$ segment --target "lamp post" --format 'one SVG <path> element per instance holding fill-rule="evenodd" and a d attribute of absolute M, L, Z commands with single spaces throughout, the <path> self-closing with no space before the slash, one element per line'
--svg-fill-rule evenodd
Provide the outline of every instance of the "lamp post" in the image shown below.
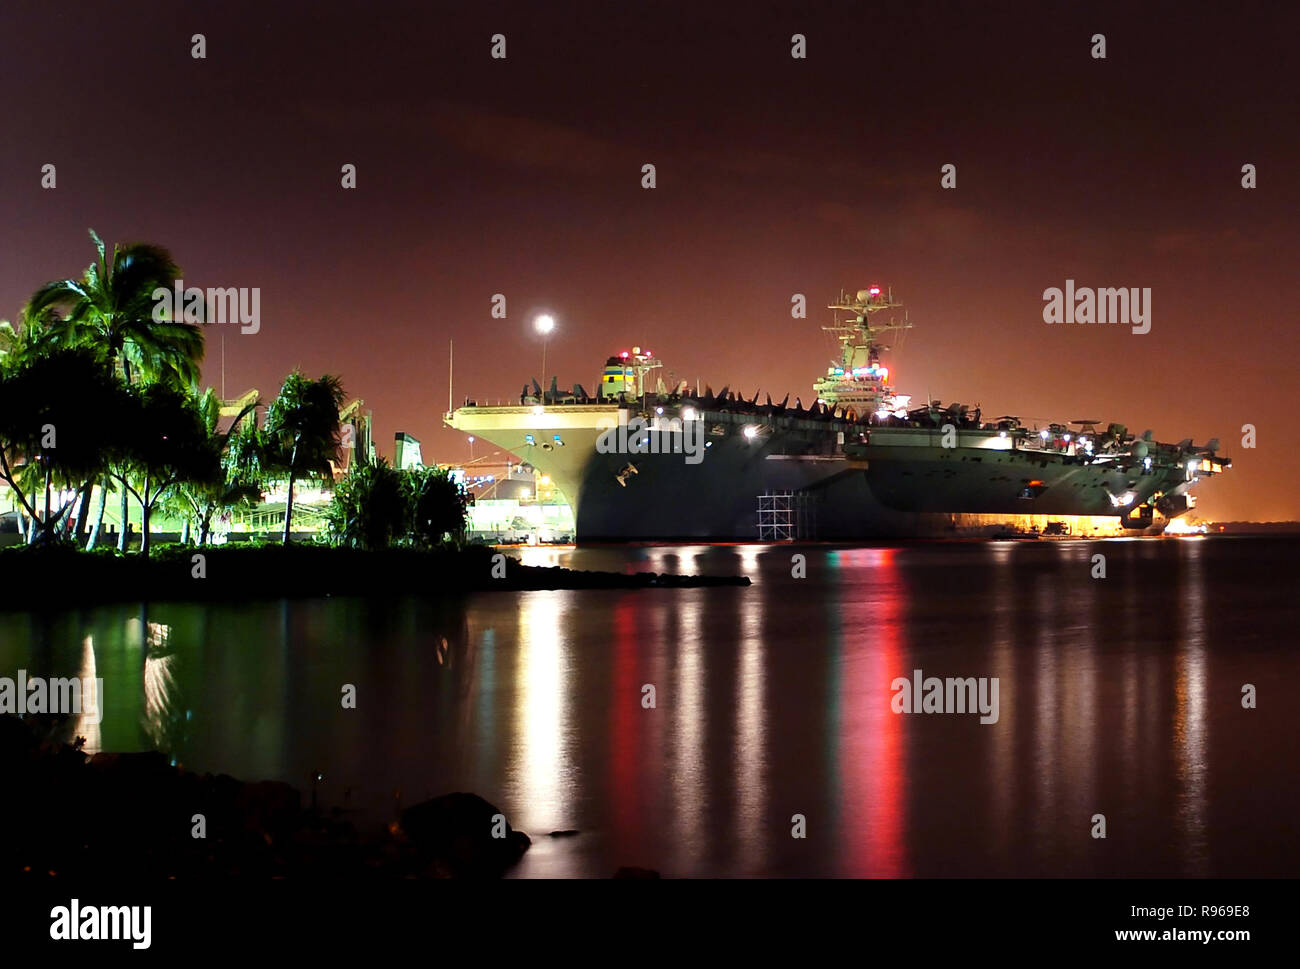
<path fill-rule="evenodd" d="M 470 463 L 473 464 L 473 445 L 476 438 L 471 434 L 468 438 L 468 442 L 470 450 Z"/>
<path fill-rule="evenodd" d="M 542 372 L 542 400 L 544 403 L 547 384 L 546 379 L 546 353 L 548 337 L 555 327 L 555 321 L 552 315 L 542 314 L 535 319 L 534 325 L 537 332 L 542 335 L 543 341 Z"/>

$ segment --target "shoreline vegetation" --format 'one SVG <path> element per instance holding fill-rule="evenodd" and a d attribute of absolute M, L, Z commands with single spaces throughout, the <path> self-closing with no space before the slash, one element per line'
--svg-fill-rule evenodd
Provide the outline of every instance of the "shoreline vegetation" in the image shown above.
<path fill-rule="evenodd" d="M 127 601 L 235 601 L 342 596 L 445 595 L 484 591 L 730 587 L 751 585 L 747 577 L 598 572 L 523 565 L 518 560 L 489 546 L 414 548 L 360 549 L 318 544 L 238 545 L 197 547 L 181 545 L 160 546 L 147 558 L 104 549 L 88 552 L 65 546 L 17 546 L 0 550 L 0 611 L 77 607 Z"/>
<path fill-rule="evenodd" d="M 469 497 L 450 465 L 391 467 L 375 450 L 369 416 L 360 416 L 361 399 L 348 403 L 340 375 L 289 372 L 275 397 L 265 402 L 255 390 L 232 402 L 200 386 L 207 328 L 225 318 L 204 306 L 200 290 L 187 290 L 183 313 L 168 297 L 181 289 L 181 271 L 168 249 L 144 242 L 109 246 L 91 229 L 96 258 L 80 275 L 43 283 L 21 309 L 16 323 L 0 320 L 0 494 L 10 507 L 0 514 L 0 526 L 14 526 L 23 544 L 98 549 L 108 516 L 109 494 L 115 495 L 118 552 L 128 551 L 133 523 L 139 521 L 139 558 L 150 559 L 155 533 L 179 532 L 180 544 L 217 545 L 234 516 L 266 514 L 276 520 L 282 546 L 292 544 L 296 515 L 317 519 L 312 530 L 335 546 L 375 551 L 392 547 L 429 550 L 464 545 Z M 316 506 L 308 517 L 300 505 L 317 491 Z M 175 583 L 166 570 L 157 574 L 166 586 Z M 111 585 L 123 582 L 120 574 L 104 577 Z M 433 577 L 451 581 L 448 569 Z"/>

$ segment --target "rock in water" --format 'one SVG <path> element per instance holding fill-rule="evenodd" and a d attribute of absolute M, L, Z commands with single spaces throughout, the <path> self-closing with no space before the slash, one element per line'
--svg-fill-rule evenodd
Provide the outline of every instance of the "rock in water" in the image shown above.
<path fill-rule="evenodd" d="M 431 863 L 454 877 L 471 878 L 499 877 L 509 866 L 516 863 L 532 842 L 527 835 L 511 828 L 500 810 L 479 796 L 469 793 L 451 793 L 414 805 L 401 814 L 401 826 L 413 847 L 427 857 Z"/>

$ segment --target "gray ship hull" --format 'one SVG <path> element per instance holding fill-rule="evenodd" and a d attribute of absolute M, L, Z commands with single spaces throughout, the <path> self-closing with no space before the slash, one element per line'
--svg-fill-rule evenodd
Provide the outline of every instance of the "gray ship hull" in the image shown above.
<path fill-rule="evenodd" d="M 643 450 L 601 454 L 596 442 L 603 428 L 614 424 L 615 405 L 536 408 L 462 408 L 447 418 L 451 425 L 489 440 L 548 475 L 573 509 L 579 541 L 748 540 L 767 537 L 837 540 L 983 535 L 1011 526 L 1042 531 L 1052 521 L 1072 535 L 1121 533 L 1120 515 L 1158 495 L 1182 495 L 1191 479 L 1182 465 L 1146 470 L 1085 461 L 1065 455 L 1012 448 L 993 433 L 963 431 L 956 447 L 942 447 L 938 430 L 872 430 L 869 442 L 843 446 L 860 428 L 840 423 L 726 413 L 706 413 L 707 446 L 697 464 L 687 459 L 680 431 L 643 431 Z M 741 430 L 759 420 L 765 432 L 751 440 Z"/>

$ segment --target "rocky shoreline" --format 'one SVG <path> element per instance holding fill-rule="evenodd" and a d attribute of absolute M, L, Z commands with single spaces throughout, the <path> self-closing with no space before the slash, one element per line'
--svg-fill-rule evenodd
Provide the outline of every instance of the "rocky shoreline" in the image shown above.
<path fill-rule="evenodd" d="M 513 828 L 495 806 L 473 793 L 451 793 L 408 807 L 389 825 L 358 826 L 339 810 L 306 805 L 299 790 L 282 782 L 242 782 L 227 775 L 198 774 L 171 765 L 160 752 L 85 755 L 77 746 L 48 740 L 63 724 L 59 717 L 0 715 L 0 772 L 8 795 L 0 800 L 0 823 L 10 835 L 0 849 L 0 873 L 76 879 L 112 874 L 148 879 L 277 878 L 499 878 L 527 852 L 532 839 Z M 618 878 L 656 878 L 658 873 L 628 868 L 614 873 Z"/>

